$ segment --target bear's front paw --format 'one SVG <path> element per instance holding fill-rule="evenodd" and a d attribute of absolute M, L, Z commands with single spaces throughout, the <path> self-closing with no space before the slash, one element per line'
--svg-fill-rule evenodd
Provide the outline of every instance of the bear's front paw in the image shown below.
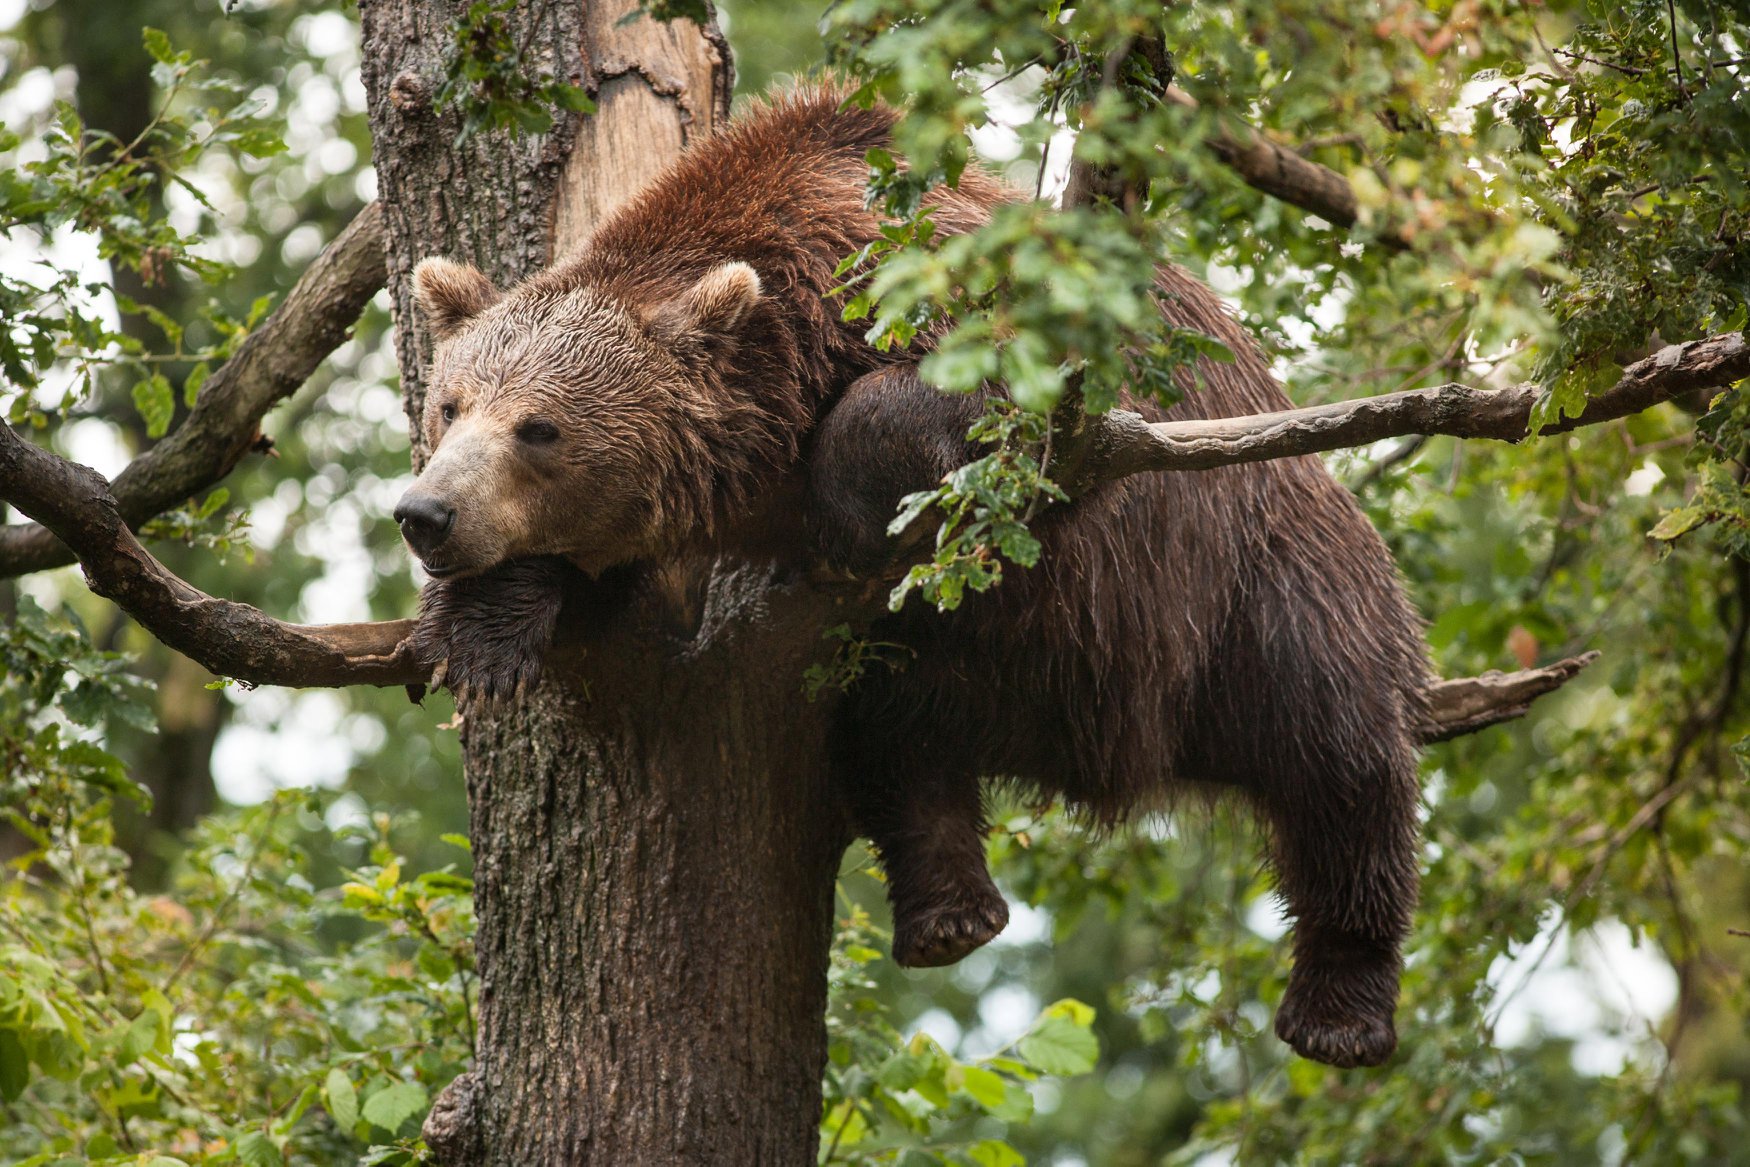
<path fill-rule="evenodd" d="M 469 627 L 435 630 L 427 635 L 423 624 L 415 631 L 414 642 L 420 661 L 432 669 L 430 687 L 448 687 L 460 700 L 520 698 L 539 681 L 542 658 L 548 648 L 548 640 L 518 629 Z"/>
<path fill-rule="evenodd" d="M 895 961 L 902 967 L 915 968 L 939 967 L 955 963 L 999 935 L 1008 923 L 1009 910 L 1002 896 L 987 879 L 979 886 L 963 888 L 921 909 L 905 909 L 896 904 L 892 950 Z"/>
<path fill-rule="evenodd" d="M 544 558 L 507 562 L 482 575 L 453 581 L 433 581 L 422 594 L 420 619 L 413 636 L 414 651 L 422 664 L 432 670 L 431 686 L 447 686 L 460 700 L 519 698 L 539 682 L 544 656 L 552 644 L 564 598 L 565 582 L 574 570 L 562 561 Z"/>

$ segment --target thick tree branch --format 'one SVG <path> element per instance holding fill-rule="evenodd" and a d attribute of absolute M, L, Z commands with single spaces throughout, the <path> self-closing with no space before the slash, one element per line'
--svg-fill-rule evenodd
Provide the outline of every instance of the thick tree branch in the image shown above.
<path fill-rule="evenodd" d="M 1541 390 L 1531 383 L 1490 391 L 1452 384 L 1266 414 L 1220 419 L 1149 423 L 1133 412 L 1114 411 L 1091 423 L 1091 449 L 1075 481 L 1063 484 L 1074 493 L 1096 483 L 1148 471 L 1202 470 L 1365 445 L 1382 439 L 1417 434 L 1518 441 L 1524 439 Z M 1630 415 L 1692 391 L 1726 388 L 1750 375 L 1750 342 L 1744 333 L 1728 333 L 1668 346 L 1625 369 L 1615 386 L 1591 398 L 1579 417 L 1562 419 L 1539 431 L 1547 436 Z"/>
<path fill-rule="evenodd" d="M 142 547 L 125 521 L 105 479 L 90 468 L 75 464 L 24 441 L 8 426 L 0 425 L 0 497 L 40 523 L 79 557 L 92 590 L 114 601 L 162 642 L 218 674 L 253 684 L 328 687 L 355 684 L 398 685 L 425 681 L 407 643 L 414 621 L 315 626 L 282 623 L 247 605 L 208 596 L 171 573 Z"/>
<path fill-rule="evenodd" d="M 370 299 L 387 282 L 381 209 L 373 202 L 312 263 L 276 310 L 205 383 L 194 406 L 179 428 L 133 461 L 113 482 L 116 513 L 132 529 L 211 487 L 227 475 L 259 439 L 259 422 L 270 408 L 296 391 L 344 338 Z M 0 527 L 0 579 L 72 563 L 75 553 L 43 525 Z"/>
<path fill-rule="evenodd" d="M 1352 228 L 1358 220 L 1358 202 L 1350 182 L 1335 171 L 1272 142 L 1247 127 L 1232 122 L 1204 140 L 1205 146 L 1252 188 L 1310 212 L 1342 229 Z M 1195 97 L 1174 85 L 1165 90 L 1165 102 L 1193 112 L 1201 108 Z"/>

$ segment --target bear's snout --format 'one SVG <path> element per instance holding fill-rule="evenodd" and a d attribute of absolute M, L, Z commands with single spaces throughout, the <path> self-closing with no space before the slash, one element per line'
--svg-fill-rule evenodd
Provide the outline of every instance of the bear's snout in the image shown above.
<path fill-rule="evenodd" d="M 456 515 L 455 509 L 431 495 L 409 491 L 398 504 L 393 513 L 407 544 L 424 560 L 444 543 L 453 528 Z"/>

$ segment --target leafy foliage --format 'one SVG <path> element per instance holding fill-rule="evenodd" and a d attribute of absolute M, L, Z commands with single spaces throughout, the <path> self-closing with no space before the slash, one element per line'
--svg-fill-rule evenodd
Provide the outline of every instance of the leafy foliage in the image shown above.
<path fill-rule="evenodd" d="M 1024 1123 L 1033 1113 L 1033 1097 L 1027 1086 L 1049 1075 L 1074 1076 L 1091 1072 L 1098 1059 L 1098 1040 L 1090 1030 L 1095 1011 L 1079 1001 L 1065 999 L 1047 1007 L 1013 1045 L 982 1058 L 960 1060 L 924 1032 L 906 1040 L 894 1025 L 869 971 L 890 938 L 875 928 L 864 910 L 845 899 L 847 911 L 835 942 L 830 985 L 833 1005 L 828 1017 L 829 1046 L 820 1162 L 856 1164 L 904 1163 L 958 1165 L 965 1167 L 1016 1167 L 1024 1161 L 1009 1143 L 992 1134 L 993 1124 Z"/>
<path fill-rule="evenodd" d="M 136 273 L 146 285 L 160 284 L 179 268 L 213 284 L 230 274 L 229 266 L 199 254 L 200 234 L 177 229 L 159 202 L 161 184 L 171 183 L 210 210 L 212 203 L 185 175 L 211 150 L 260 159 L 286 148 L 260 97 L 243 95 L 227 80 L 202 74 L 205 63 L 173 48 L 165 32 L 147 27 L 143 42 L 153 61 L 152 78 L 162 92 L 158 110 L 130 142 L 87 126 L 72 103 L 57 103 L 53 123 L 32 142 L 37 157 L 13 168 L 23 141 L 15 131 L 0 131 L 0 236 L 27 231 L 44 245 L 59 230 L 77 230 L 95 237 L 99 256 Z M 174 416 L 177 393 L 162 367 L 178 364 L 192 366 L 182 381 L 181 394 L 190 405 L 206 376 L 266 313 L 272 301 L 260 298 L 240 321 L 212 306 L 204 318 L 214 337 L 209 343 L 188 348 L 189 329 L 156 307 L 119 294 L 114 300 L 121 313 L 140 315 L 162 334 L 171 351 L 151 354 L 137 335 L 108 326 L 92 299 L 108 289 L 83 279 L 75 267 L 44 262 L 32 277 L 0 273 L 0 368 L 9 384 L 4 392 L 10 422 L 44 426 L 47 420 L 33 395 L 52 367 L 66 388 L 54 408 L 65 411 L 90 389 L 95 371 L 110 365 L 125 369 L 135 378 L 132 396 L 150 438 L 162 437 Z"/>
<path fill-rule="evenodd" d="M 375 1162 L 412 1161 L 417 1144 L 390 1142 L 428 1106 L 428 1083 L 447 1083 L 472 1049 L 472 883 L 452 866 L 405 878 L 391 839 L 411 826 L 382 815 L 356 826 L 328 827 L 334 797 L 290 790 L 240 814 L 202 824 L 188 840 L 171 893 L 157 896 L 129 886 L 126 856 L 113 845 L 113 797 L 146 797 L 91 731 L 144 713 L 121 657 L 92 651 L 76 626 L 55 621 L 25 598 L 6 642 L 6 816 L 30 845 L 9 862 L 12 875 L 0 889 L 0 1098 L 13 1119 L 0 1130 L 0 1154 L 17 1164 L 158 1163 L 328 1164 L 381 1142 Z M 361 865 L 343 886 L 320 888 L 311 880 L 312 854 L 331 849 L 358 855 Z M 59 677 L 70 670 L 80 681 L 62 689 Z"/>
<path fill-rule="evenodd" d="M 1068 498 L 1046 475 L 1050 430 L 1048 418 L 997 398 L 967 434 L 970 441 L 996 445 L 996 450 L 950 473 L 937 488 L 905 496 L 888 532 L 900 537 L 932 506 L 942 512 L 931 561 L 914 565 L 891 593 L 889 605 L 896 612 L 914 590 L 942 611 L 958 608 L 967 591 L 983 592 L 1002 580 L 1002 557 L 1025 568 L 1037 563 L 1041 547 L 1026 525 L 1040 505 Z"/>

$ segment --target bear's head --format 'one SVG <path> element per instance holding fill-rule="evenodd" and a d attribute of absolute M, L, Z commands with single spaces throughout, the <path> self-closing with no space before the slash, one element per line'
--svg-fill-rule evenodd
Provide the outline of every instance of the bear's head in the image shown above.
<path fill-rule="evenodd" d="M 588 286 L 563 287 L 539 279 L 503 295 L 475 268 L 435 258 L 423 261 L 414 272 L 415 299 L 437 342 L 421 420 L 430 461 L 393 511 L 406 541 L 434 577 L 465 577 L 512 558 L 560 554 L 590 572 L 668 551 L 687 528 L 709 523 L 712 434 L 735 426 L 736 403 L 723 393 L 717 367 L 734 348 L 761 296 L 760 277 L 745 263 L 723 263 L 654 303 L 627 304 Z"/>

